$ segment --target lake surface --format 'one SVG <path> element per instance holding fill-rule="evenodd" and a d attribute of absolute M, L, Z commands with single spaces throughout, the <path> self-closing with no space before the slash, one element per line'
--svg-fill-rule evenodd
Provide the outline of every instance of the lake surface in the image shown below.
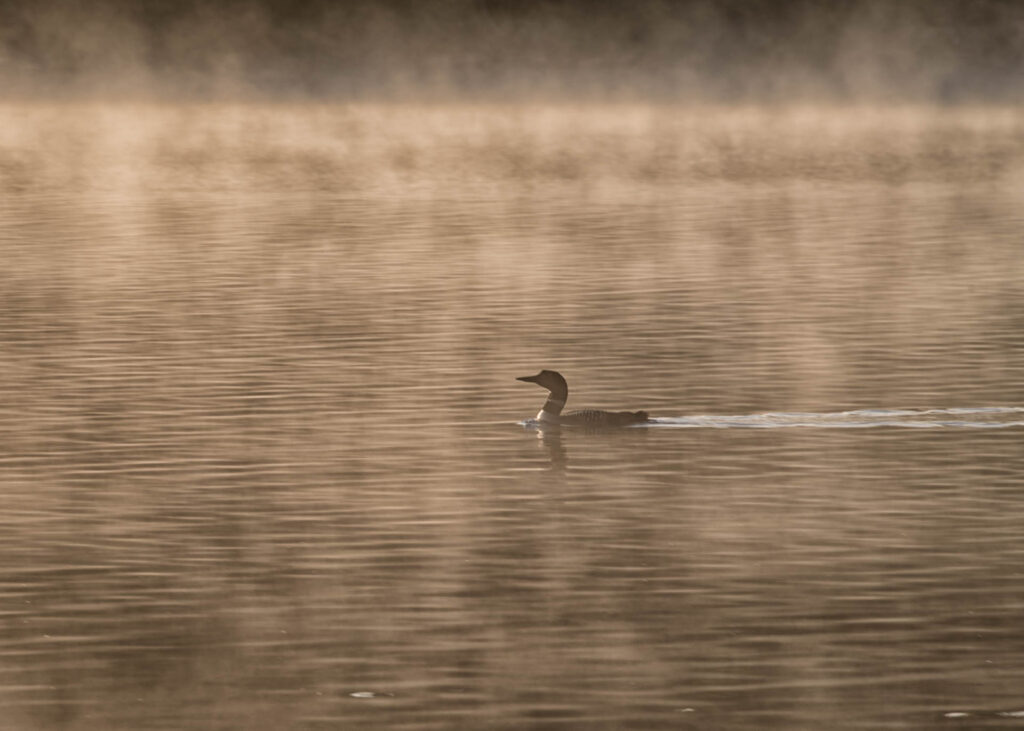
<path fill-rule="evenodd" d="M 665 107 L 161 106 L 17 105 L 0 108 L 0 491 L 0 709 L 12 731 L 127 729 L 928 729 L 1014 726 L 1024 710 L 1024 114 L 1003 110 L 684 110 Z M 655 424 L 608 433 L 538 431 L 529 424 L 545 393 L 514 377 L 557 368 L 570 380 L 570 406 L 651 411 Z"/>

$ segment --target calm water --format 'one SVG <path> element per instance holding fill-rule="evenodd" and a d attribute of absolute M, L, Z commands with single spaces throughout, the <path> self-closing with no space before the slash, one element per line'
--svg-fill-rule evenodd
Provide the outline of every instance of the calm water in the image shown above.
<path fill-rule="evenodd" d="M 13 731 L 121 729 L 921 729 L 1013 726 L 1024 702 L 1024 117 L 1003 111 L 774 113 L 649 109 L 5 107 L 0 144 L 0 709 Z M 528 427 L 544 393 L 514 379 L 545 367 L 566 374 L 571 406 L 650 410 L 656 425 L 613 433 L 540 433 Z"/>

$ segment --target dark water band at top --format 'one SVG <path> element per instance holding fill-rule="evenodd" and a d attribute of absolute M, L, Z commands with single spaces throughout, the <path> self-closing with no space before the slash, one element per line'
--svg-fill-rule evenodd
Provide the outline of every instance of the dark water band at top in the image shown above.
<path fill-rule="evenodd" d="M 919 428 L 1000 428 L 1024 426 L 1024 407 L 1004 406 L 1000 407 L 978 407 L 919 409 L 866 409 L 826 413 L 790 412 L 775 412 L 746 415 L 698 415 L 674 417 L 653 417 L 646 423 L 634 425 L 628 428 L 795 428 L 863 428 L 886 427 Z M 540 426 L 534 419 L 521 422 L 528 427 Z"/>

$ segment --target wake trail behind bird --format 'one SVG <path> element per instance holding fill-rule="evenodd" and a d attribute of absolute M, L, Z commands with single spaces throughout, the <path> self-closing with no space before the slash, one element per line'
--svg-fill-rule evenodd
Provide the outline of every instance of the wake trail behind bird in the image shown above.
<path fill-rule="evenodd" d="M 917 428 L 999 428 L 1024 426 L 1024 407 L 1008 406 L 1004 407 L 980 407 L 913 409 L 864 409 L 829 413 L 775 412 L 747 415 L 698 415 L 674 417 L 655 417 L 638 427 L 657 428 L 863 428 L 888 427 Z"/>

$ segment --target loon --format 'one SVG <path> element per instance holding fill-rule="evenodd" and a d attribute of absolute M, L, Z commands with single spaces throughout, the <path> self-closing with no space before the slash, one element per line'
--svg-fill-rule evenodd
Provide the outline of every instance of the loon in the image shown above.
<path fill-rule="evenodd" d="M 517 380 L 535 383 L 547 389 L 550 393 L 541 410 L 535 419 L 543 425 L 554 426 L 558 425 L 596 427 L 618 427 L 647 422 L 649 418 L 646 411 L 628 412 L 612 412 L 593 409 L 576 410 L 562 414 L 568 395 L 567 382 L 560 373 L 549 370 L 543 370 L 533 376 L 517 377 Z"/>

